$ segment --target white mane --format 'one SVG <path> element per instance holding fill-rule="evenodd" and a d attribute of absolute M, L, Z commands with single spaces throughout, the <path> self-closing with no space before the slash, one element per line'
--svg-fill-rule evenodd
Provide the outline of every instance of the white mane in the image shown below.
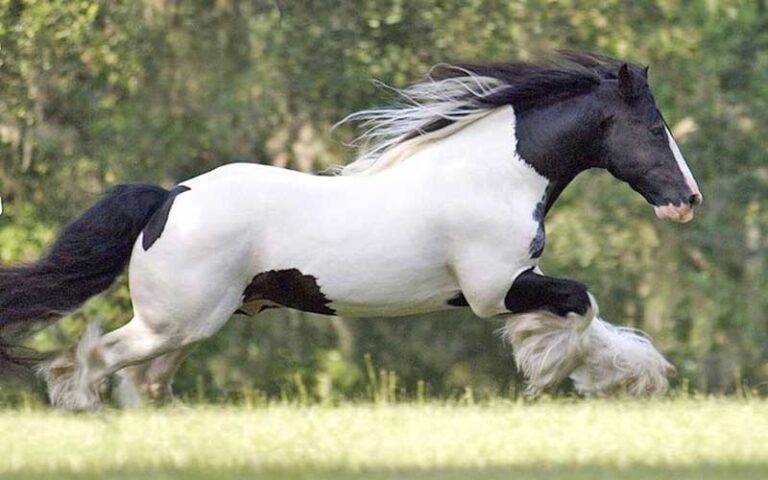
<path fill-rule="evenodd" d="M 349 115 L 336 125 L 357 121 L 365 131 L 351 143 L 360 149 L 360 156 L 354 161 L 338 169 L 337 175 L 369 175 L 385 169 L 403 161 L 434 140 L 448 136 L 490 113 L 494 107 L 483 103 L 481 99 L 504 89 L 506 85 L 497 78 L 475 75 L 466 70 L 450 66 L 462 72 L 462 76 L 437 80 L 428 75 L 425 80 L 403 89 L 399 89 L 380 84 L 398 94 L 401 101 L 391 106 L 360 111 Z M 439 121 L 449 121 L 447 125 L 439 127 Z"/>

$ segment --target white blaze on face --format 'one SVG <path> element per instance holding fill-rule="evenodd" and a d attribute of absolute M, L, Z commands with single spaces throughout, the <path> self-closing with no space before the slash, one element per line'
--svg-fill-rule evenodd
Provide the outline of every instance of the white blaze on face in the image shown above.
<path fill-rule="evenodd" d="M 690 197 L 696 196 L 700 197 L 696 203 L 700 203 L 702 197 L 698 186 L 688 166 L 683 157 L 677 144 L 668 128 L 665 128 L 671 150 L 679 168 L 690 190 Z M 658 218 L 684 223 L 690 221 L 693 217 L 693 206 L 685 202 L 679 205 L 669 204 L 655 207 L 655 212 Z"/>
<path fill-rule="evenodd" d="M 678 165 L 685 179 L 687 184 L 691 190 L 691 194 L 700 194 L 699 188 L 686 162 L 683 157 L 681 152 L 671 132 L 665 126 L 670 148 L 672 151 Z"/>

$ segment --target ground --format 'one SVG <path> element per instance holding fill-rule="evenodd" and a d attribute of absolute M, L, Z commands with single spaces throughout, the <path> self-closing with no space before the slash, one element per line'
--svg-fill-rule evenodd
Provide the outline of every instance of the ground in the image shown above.
<path fill-rule="evenodd" d="M 39 408 L 0 410 L 0 479 L 241 479 L 430 479 L 439 480 L 530 479 L 768 479 L 768 401 L 755 399 L 683 399 L 646 401 L 614 400 L 548 400 L 533 402 L 492 401 L 481 405 L 464 405 L 429 402 L 425 404 L 306 406 L 280 404 L 264 406 L 177 406 L 153 410 L 104 410 L 98 413 L 68 414 Z"/>

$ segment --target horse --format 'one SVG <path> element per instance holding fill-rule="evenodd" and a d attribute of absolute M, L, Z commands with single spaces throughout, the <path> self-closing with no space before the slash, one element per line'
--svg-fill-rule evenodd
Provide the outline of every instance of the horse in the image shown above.
<path fill-rule="evenodd" d="M 133 316 L 124 326 L 102 335 L 97 325 L 89 323 L 78 344 L 40 366 L 53 406 L 77 411 L 100 407 L 100 386 L 111 374 L 119 374 L 118 398 L 123 405 L 169 399 L 173 374 L 195 344 L 215 334 L 236 311 L 254 316 L 268 308 L 289 308 L 323 315 L 388 317 L 468 307 L 477 317 L 503 319 L 503 337 L 511 342 L 517 367 L 524 375 L 530 396 L 550 391 L 568 377 L 583 395 L 606 395 L 620 390 L 638 396 L 665 392 L 674 369 L 643 332 L 610 324 L 600 317 L 595 296 L 578 281 L 545 275 L 538 265 L 545 246 L 545 218 L 563 190 L 581 171 L 603 168 L 643 196 L 660 219 L 687 223 L 703 197 L 650 91 L 647 66 L 591 53 L 568 51 L 544 61 L 437 65 L 421 80 L 395 91 L 401 100 L 390 105 L 352 114 L 343 121 L 362 124 L 360 157 L 329 175 L 304 173 L 250 162 L 227 164 L 167 189 L 145 184 L 119 184 L 60 231 L 49 252 L 34 264 L 0 268 L 0 324 L 4 365 L 23 362 L 23 354 L 10 337 L 41 321 L 54 321 L 111 285 L 128 263 Z"/>

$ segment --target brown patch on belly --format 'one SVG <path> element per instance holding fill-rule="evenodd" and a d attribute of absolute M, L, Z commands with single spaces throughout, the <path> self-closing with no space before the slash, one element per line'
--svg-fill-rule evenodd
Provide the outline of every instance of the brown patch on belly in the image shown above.
<path fill-rule="evenodd" d="M 319 314 L 335 315 L 335 311 L 327 306 L 331 302 L 321 291 L 315 277 L 311 275 L 305 275 L 296 268 L 282 270 L 273 270 L 257 274 L 244 291 L 243 310 L 249 313 L 259 305 L 256 313 L 271 304 Z"/>
<path fill-rule="evenodd" d="M 268 309 L 280 308 L 281 306 L 269 301 L 251 301 L 253 302 L 243 303 L 240 308 L 234 313 L 247 315 L 252 317 Z"/>

